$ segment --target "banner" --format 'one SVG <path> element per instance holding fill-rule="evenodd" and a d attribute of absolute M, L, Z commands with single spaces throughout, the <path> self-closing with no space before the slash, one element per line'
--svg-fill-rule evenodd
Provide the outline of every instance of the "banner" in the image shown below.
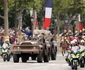
<path fill-rule="evenodd" d="M 52 10 L 52 0 L 46 0 L 45 9 L 45 16 L 44 23 L 44 27 L 45 29 L 49 27 L 51 22 L 51 18 Z"/>

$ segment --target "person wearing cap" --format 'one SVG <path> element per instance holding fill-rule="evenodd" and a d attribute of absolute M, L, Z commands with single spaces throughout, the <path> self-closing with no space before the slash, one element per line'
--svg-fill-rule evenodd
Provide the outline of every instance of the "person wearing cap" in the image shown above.
<path fill-rule="evenodd" d="M 73 52 L 77 52 L 79 49 L 79 48 L 76 44 L 76 40 L 72 40 L 74 41 L 71 41 L 71 49 Z"/>
<path fill-rule="evenodd" d="M 85 35 L 85 28 L 83 28 L 82 31 L 82 35 Z"/>
<path fill-rule="evenodd" d="M 71 60 L 70 52 L 78 52 L 79 48 L 80 47 L 76 46 L 76 40 L 74 40 L 70 42 L 70 45 L 68 49 L 68 53 L 65 60 L 67 61 L 69 65 L 71 65 L 70 58 Z"/>
<path fill-rule="evenodd" d="M 2 48 L 8 48 L 9 46 L 9 41 L 7 40 L 5 40 L 2 46 Z"/>
<path fill-rule="evenodd" d="M 73 41 L 75 42 L 75 46 L 78 46 L 78 40 L 75 38 Z"/>
<path fill-rule="evenodd" d="M 68 34 L 66 29 L 65 29 L 62 34 L 62 36 L 66 36 L 66 34 Z"/>
<path fill-rule="evenodd" d="M 70 36 L 74 35 L 72 34 L 74 33 L 70 30 L 68 30 L 69 37 Z"/>
<path fill-rule="evenodd" d="M 39 33 L 35 33 L 33 36 L 34 41 L 35 40 L 38 40 L 39 39 L 38 34 Z"/>
<path fill-rule="evenodd" d="M 79 44 L 80 51 L 81 50 L 85 50 L 84 42 L 85 42 L 84 40 L 81 40 Z"/>

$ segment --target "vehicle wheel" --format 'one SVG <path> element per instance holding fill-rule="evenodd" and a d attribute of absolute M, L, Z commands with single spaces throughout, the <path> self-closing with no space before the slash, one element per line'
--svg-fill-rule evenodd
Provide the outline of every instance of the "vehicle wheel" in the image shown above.
<path fill-rule="evenodd" d="M 55 53 L 57 57 L 57 47 L 56 48 L 55 47 L 56 51 Z"/>
<path fill-rule="evenodd" d="M 73 68 L 75 69 L 73 70 L 77 70 L 77 66 Z"/>
<path fill-rule="evenodd" d="M 7 61 L 10 61 L 10 56 L 8 56 L 7 59 Z"/>
<path fill-rule="evenodd" d="M 6 59 L 5 56 L 3 56 L 3 60 L 5 63 Z"/>
<path fill-rule="evenodd" d="M 51 54 L 51 58 L 52 60 L 56 60 L 56 55 L 55 54 Z"/>
<path fill-rule="evenodd" d="M 54 45 L 55 44 L 51 43 L 51 58 L 52 60 L 56 60 L 56 50 L 57 50 Z"/>
<path fill-rule="evenodd" d="M 80 67 L 83 68 L 84 66 L 83 62 L 82 64 L 81 62 Z"/>
<path fill-rule="evenodd" d="M 25 62 L 23 63 L 27 62 L 27 57 L 23 55 L 21 57 L 22 62 Z"/>
<path fill-rule="evenodd" d="M 42 57 L 42 52 L 38 54 L 40 55 L 37 56 L 37 61 L 38 63 L 42 63 L 43 58 Z"/>
<path fill-rule="evenodd" d="M 77 64 L 74 65 L 74 70 L 77 70 Z"/>
<path fill-rule="evenodd" d="M 83 64 L 81 60 L 80 63 L 80 67 L 83 68 L 84 66 L 84 61 Z"/>
<path fill-rule="evenodd" d="M 32 55 L 31 59 L 34 60 L 36 60 L 36 56 L 34 55 Z"/>
<path fill-rule="evenodd" d="M 49 47 L 49 52 L 48 57 L 49 55 L 49 60 L 51 60 L 51 49 Z"/>
<path fill-rule="evenodd" d="M 83 68 L 84 66 L 84 64 L 81 64 L 80 67 Z"/>
<path fill-rule="evenodd" d="M 44 62 L 49 62 L 49 56 L 48 55 L 44 55 Z"/>
<path fill-rule="evenodd" d="M 18 63 L 19 61 L 19 55 L 17 54 L 13 54 L 13 59 L 14 63 Z"/>
<path fill-rule="evenodd" d="M 51 58 L 52 60 L 56 60 L 56 53 L 54 48 L 51 48 Z"/>
<path fill-rule="evenodd" d="M 74 67 L 72 67 L 72 70 L 74 70 Z"/>

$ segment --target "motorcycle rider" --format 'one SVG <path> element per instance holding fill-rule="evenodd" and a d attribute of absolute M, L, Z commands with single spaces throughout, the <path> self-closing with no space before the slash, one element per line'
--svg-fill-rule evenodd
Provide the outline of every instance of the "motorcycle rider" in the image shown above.
<path fill-rule="evenodd" d="M 8 48 L 9 46 L 9 41 L 7 40 L 5 40 L 2 46 L 2 48 Z"/>
<path fill-rule="evenodd" d="M 84 42 L 85 42 L 84 40 L 81 40 L 79 44 L 80 51 L 81 50 L 85 50 Z"/>
<path fill-rule="evenodd" d="M 71 55 L 70 57 L 71 52 L 78 52 L 79 48 L 76 44 L 76 41 L 74 40 L 70 42 L 70 47 L 69 45 L 68 51 L 71 51 L 69 52 L 68 53 L 66 57 L 66 61 L 70 64 L 68 65 L 71 65 L 70 58 L 71 60 Z"/>
<path fill-rule="evenodd" d="M 77 52 L 79 50 L 79 46 L 76 45 L 77 41 L 73 40 L 71 43 L 71 49 L 73 52 Z"/>
<path fill-rule="evenodd" d="M 80 50 L 80 52 L 84 51 L 85 53 L 85 48 L 84 43 L 85 41 L 83 40 L 81 40 L 79 44 Z M 85 63 L 85 58 L 84 60 L 84 65 Z"/>

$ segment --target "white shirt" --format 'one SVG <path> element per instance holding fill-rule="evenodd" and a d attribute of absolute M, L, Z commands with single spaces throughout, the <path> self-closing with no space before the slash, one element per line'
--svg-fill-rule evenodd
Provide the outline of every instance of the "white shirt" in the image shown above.
<path fill-rule="evenodd" d="M 72 50 L 73 52 L 77 52 L 79 49 L 79 47 L 77 46 L 72 46 Z"/>
<path fill-rule="evenodd" d="M 85 50 L 85 46 L 81 45 L 79 45 L 80 49 L 81 50 Z"/>
<path fill-rule="evenodd" d="M 6 43 L 4 43 L 2 47 L 4 48 L 8 48 L 8 44 Z"/>

